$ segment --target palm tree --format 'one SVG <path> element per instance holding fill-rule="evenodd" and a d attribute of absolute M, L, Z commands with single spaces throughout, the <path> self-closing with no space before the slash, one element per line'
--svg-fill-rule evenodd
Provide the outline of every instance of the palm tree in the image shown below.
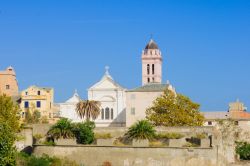
<path fill-rule="evenodd" d="M 55 124 L 51 127 L 47 134 L 49 136 L 55 139 L 64 138 L 64 139 L 66 138 L 70 138 L 74 137 L 74 135 L 72 131 L 73 127 L 72 126 L 71 121 L 66 118 L 63 118 L 61 119 Z"/>
<path fill-rule="evenodd" d="M 134 124 L 128 129 L 127 133 L 125 133 L 125 136 L 130 139 L 134 139 L 138 140 L 149 139 L 149 140 L 154 138 L 156 130 L 155 131 L 154 127 L 149 121 L 145 120 L 140 120 L 142 121 L 138 121 Z"/>
<path fill-rule="evenodd" d="M 100 107 L 101 103 L 99 101 L 89 100 L 81 100 L 81 101 L 77 103 L 76 107 L 76 111 L 77 113 L 80 117 L 80 118 L 84 119 L 85 116 L 86 118 L 86 120 L 89 121 L 90 119 L 90 118 L 94 120 L 99 116 L 100 112 Z"/>

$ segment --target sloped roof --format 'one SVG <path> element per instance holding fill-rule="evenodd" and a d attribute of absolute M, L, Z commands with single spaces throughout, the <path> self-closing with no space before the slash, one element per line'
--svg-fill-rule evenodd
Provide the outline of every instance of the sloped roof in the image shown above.
<path fill-rule="evenodd" d="M 113 79 L 110 75 L 110 74 L 106 72 L 100 81 L 95 84 L 88 89 L 89 90 L 97 89 L 101 89 L 99 86 L 103 84 L 105 82 L 107 83 L 108 82 L 110 87 L 108 87 L 104 88 L 104 89 L 108 88 L 107 89 L 111 88 L 112 90 L 112 88 L 119 89 L 124 89 L 125 91 L 125 88 L 124 88 L 113 80 Z"/>
<path fill-rule="evenodd" d="M 153 41 L 153 40 L 152 38 L 146 46 L 145 49 L 159 49 L 157 44 Z"/>
<path fill-rule="evenodd" d="M 128 90 L 128 92 L 163 92 L 168 86 L 168 84 L 153 83 L 149 83 L 147 84 L 146 84 L 140 87 L 138 87 L 134 89 Z"/>
<path fill-rule="evenodd" d="M 66 101 L 66 103 L 78 103 L 80 100 L 80 98 L 76 90 L 75 92 L 71 98 Z"/>

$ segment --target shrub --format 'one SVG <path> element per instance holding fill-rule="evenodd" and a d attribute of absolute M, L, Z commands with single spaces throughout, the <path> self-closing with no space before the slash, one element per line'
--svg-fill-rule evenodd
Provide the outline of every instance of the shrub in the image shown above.
<path fill-rule="evenodd" d="M 44 141 L 42 144 L 50 146 L 55 146 L 56 144 L 54 141 L 50 140 L 48 141 Z"/>
<path fill-rule="evenodd" d="M 77 143 L 84 144 L 89 144 L 93 143 L 94 139 L 94 134 L 93 129 L 94 131 L 95 126 L 94 122 L 87 121 L 87 122 L 82 123 L 78 123 L 74 124 L 73 131 L 73 132 L 75 135 L 77 142 Z"/>
<path fill-rule="evenodd" d="M 95 133 L 94 135 L 95 139 L 108 139 L 112 138 L 111 134 L 109 133 Z"/>
<path fill-rule="evenodd" d="M 207 136 L 207 134 L 205 133 L 197 133 L 195 138 L 201 139 L 205 139 Z"/>
<path fill-rule="evenodd" d="M 128 131 L 125 135 L 126 136 L 130 139 L 134 139 L 139 140 L 144 139 L 148 139 L 150 140 L 154 138 L 155 134 L 155 130 L 152 124 L 146 120 L 142 120 L 140 121 L 139 121 L 130 127 Z"/>
<path fill-rule="evenodd" d="M 17 161 L 17 165 L 20 166 L 79 166 L 76 163 L 76 162 L 68 160 L 67 158 L 62 159 L 55 157 L 49 157 L 48 155 L 44 154 L 40 157 L 37 157 L 33 155 L 30 156 L 24 153 L 18 153 L 16 156 Z"/>
<path fill-rule="evenodd" d="M 103 162 L 102 166 L 112 166 L 111 162 L 107 161 Z"/>
<path fill-rule="evenodd" d="M 184 135 L 179 133 L 160 133 L 156 135 L 155 138 L 160 139 L 179 139 L 184 137 Z"/>
<path fill-rule="evenodd" d="M 72 138 L 74 135 L 72 131 L 73 127 L 72 126 L 71 121 L 66 118 L 63 118 L 61 119 L 55 124 L 51 127 L 47 134 L 47 136 L 52 137 L 54 139 L 65 138 L 63 139 L 68 138 Z"/>
<path fill-rule="evenodd" d="M 250 160 L 250 144 L 245 142 L 237 142 L 236 151 L 236 152 L 240 157 L 240 159 L 245 160 Z"/>

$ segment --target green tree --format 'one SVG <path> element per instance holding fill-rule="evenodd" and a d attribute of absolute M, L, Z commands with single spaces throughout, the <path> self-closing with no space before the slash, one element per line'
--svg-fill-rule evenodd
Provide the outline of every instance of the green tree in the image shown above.
<path fill-rule="evenodd" d="M 2 124 L 4 122 L 10 127 L 13 132 L 17 132 L 18 131 L 20 126 L 19 121 L 20 115 L 19 117 L 20 110 L 16 104 L 14 104 L 11 98 L 5 95 L 0 95 L 0 124 Z"/>
<path fill-rule="evenodd" d="M 39 123 L 41 118 L 41 114 L 37 109 L 36 111 L 35 106 L 32 102 L 31 108 L 26 109 L 25 123 L 29 124 L 38 123 Z"/>
<path fill-rule="evenodd" d="M 12 130 L 12 128 L 4 122 L 2 123 L 0 123 L 0 165 L 7 165 L 12 166 L 16 165 L 15 156 L 15 149 L 13 145 L 15 140 L 16 139 L 15 134 Z"/>
<path fill-rule="evenodd" d="M 81 117 L 80 118 L 84 119 L 85 116 L 86 118 L 86 120 L 89 121 L 90 119 L 90 118 L 94 120 L 99 116 L 100 112 L 100 103 L 99 101 L 89 100 L 83 100 L 78 103 L 77 102 L 76 110 L 77 114 Z"/>
<path fill-rule="evenodd" d="M 13 102 L 10 97 L 5 96 L 7 95 L 3 95 L 1 96 L 0 97 L 0 165 L 10 165 L 8 166 L 16 165 L 15 156 L 15 149 L 13 145 L 16 138 L 16 134 L 19 130 L 20 125 L 19 124 L 19 116 L 18 118 L 19 109 L 17 105 L 13 103 Z"/>
<path fill-rule="evenodd" d="M 146 118 L 154 124 L 154 125 L 159 126 L 202 126 L 204 122 L 204 116 L 200 113 L 199 109 L 200 105 L 191 101 L 188 97 L 185 96 L 180 94 L 176 94 L 169 90 L 165 90 L 163 94 L 154 101 L 153 106 L 147 109 L 146 112 Z"/>
<path fill-rule="evenodd" d="M 94 131 L 95 126 L 94 122 L 88 121 L 87 121 L 83 123 L 75 123 L 73 129 L 73 131 L 77 140 L 77 143 L 84 144 L 91 144 L 94 140 L 94 134 L 93 129 Z"/>
<path fill-rule="evenodd" d="M 66 118 L 61 118 L 63 119 L 60 119 L 57 123 L 53 125 L 47 133 L 47 135 L 54 138 L 54 139 L 65 138 L 63 139 L 68 138 L 72 138 L 74 135 L 72 131 L 72 126 L 71 121 Z"/>
<path fill-rule="evenodd" d="M 152 124 L 146 120 L 142 120 L 135 123 L 135 124 L 131 126 L 125 135 L 125 137 L 129 138 L 130 139 L 138 139 L 136 140 L 148 139 L 150 140 L 154 138 L 156 130 L 155 132 L 155 130 Z"/>

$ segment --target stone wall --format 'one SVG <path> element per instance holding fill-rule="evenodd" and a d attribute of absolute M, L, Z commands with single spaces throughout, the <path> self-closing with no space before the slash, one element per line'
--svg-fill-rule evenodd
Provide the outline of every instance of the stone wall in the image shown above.
<path fill-rule="evenodd" d="M 49 146 L 35 145 L 34 148 L 34 155 L 39 156 L 45 153 L 51 156 L 56 156 L 64 158 L 66 157 L 77 162 L 77 163 L 82 164 L 89 166 L 97 166 L 101 164 L 106 161 L 110 162 L 114 166 L 172 166 L 223 166 L 228 164 L 223 157 L 218 154 L 218 150 L 215 148 L 170 148 L 168 147 L 160 148 L 129 147 L 108 147 L 86 146 Z"/>

